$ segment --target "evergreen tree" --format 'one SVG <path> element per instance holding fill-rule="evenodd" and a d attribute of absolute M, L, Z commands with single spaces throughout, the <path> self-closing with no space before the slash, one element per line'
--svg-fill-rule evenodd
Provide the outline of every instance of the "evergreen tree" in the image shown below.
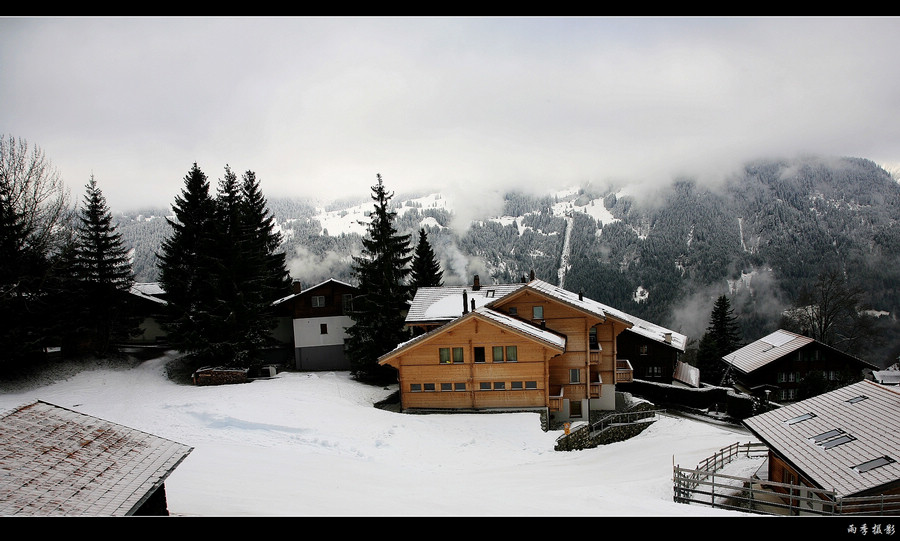
<path fill-rule="evenodd" d="M 72 274 L 77 283 L 77 308 L 83 316 L 72 321 L 81 323 L 83 331 L 77 338 L 87 341 L 87 346 L 93 353 L 101 355 L 109 352 L 115 340 L 125 339 L 135 327 L 130 318 L 126 317 L 127 294 L 133 282 L 129 252 L 114 224 L 105 198 L 92 175 L 84 196 L 84 205 L 79 211 L 72 253 Z"/>
<path fill-rule="evenodd" d="M 410 298 L 410 289 L 406 281 L 411 271 L 408 265 L 411 259 L 410 236 L 399 234 L 393 224 L 397 213 L 389 209 L 389 202 L 393 195 L 387 193 L 380 175 L 377 175 L 377 184 L 372 187 L 372 198 L 375 203 L 363 242 L 362 255 L 354 257 L 353 271 L 358 283 L 359 293 L 353 300 L 353 309 L 351 313 L 354 324 L 348 329 L 347 352 L 351 362 L 351 372 L 356 379 L 381 382 L 392 375 L 392 371 L 377 364 L 378 357 L 393 349 L 407 337 L 404 333 L 404 314 Z"/>
<path fill-rule="evenodd" d="M 210 354 L 209 342 L 212 316 L 209 307 L 214 297 L 214 286 L 211 281 L 211 263 L 214 259 L 214 234 L 215 202 L 209 192 L 210 187 L 206 176 L 195 163 L 184 179 L 184 188 L 173 204 L 174 219 L 167 219 L 172 230 L 170 236 L 162 243 L 161 251 L 158 255 L 161 286 L 166 293 L 167 307 L 167 317 L 164 323 L 171 344 L 178 350 L 192 355 L 203 361 L 215 361 Z"/>
<path fill-rule="evenodd" d="M 419 234 L 419 241 L 413 255 L 411 271 L 411 285 L 413 289 L 412 293 L 414 294 L 415 290 L 421 287 L 438 287 L 443 285 L 443 274 L 434 252 L 428 240 L 425 229 L 421 228 Z"/>
<path fill-rule="evenodd" d="M 240 182 L 227 165 L 224 178 L 220 180 L 215 199 L 209 195 L 210 185 L 196 164 L 185 179 L 185 190 L 174 206 L 177 222 L 172 222 L 173 234 L 163 245 L 164 251 L 160 256 L 160 278 L 171 308 L 168 326 L 173 345 L 202 362 L 246 368 L 255 362 L 259 352 L 270 340 L 275 321 L 272 303 L 289 292 L 290 280 L 285 264 L 285 255 L 279 251 L 281 239 L 253 171 L 247 171 Z"/>
<path fill-rule="evenodd" d="M 721 295 L 715 301 L 707 330 L 701 339 L 698 349 L 697 360 L 701 378 L 705 382 L 720 385 L 725 374 L 725 365 L 721 358 L 741 347 L 741 336 L 737 319 L 734 315 L 727 296 Z"/>

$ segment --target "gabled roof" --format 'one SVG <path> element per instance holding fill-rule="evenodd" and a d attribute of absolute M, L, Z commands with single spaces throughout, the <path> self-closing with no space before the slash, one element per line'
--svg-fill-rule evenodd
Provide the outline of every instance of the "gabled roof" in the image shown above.
<path fill-rule="evenodd" d="M 424 287 L 417 289 L 406 317 L 406 324 L 442 324 L 457 318 L 463 314 L 464 297 L 467 310 L 471 310 L 471 302 L 475 301 L 475 308 L 479 308 L 524 286 L 523 282 L 515 284 L 485 285 L 476 288 L 469 286 Z"/>
<path fill-rule="evenodd" d="M 130 293 L 135 296 L 152 302 L 164 305 L 168 302 L 159 296 L 166 294 L 157 281 L 152 283 L 134 283 L 130 289 Z"/>
<path fill-rule="evenodd" d="M 398 345 L 395 349 L 379 357 L 379 363 L 383 364 L 388 358 L 449 330 L 473 318 L 477 318 L 502 327 L 526 338 L 540 342 L 551 348 L 564 352 L 566 344 L 566 337 L 551 330 L 539 327 L 531 323 L 502 313 L 486 307 L 481 307 L 462 316 L 445 325 Z"/>
<path fill-rule="evenodd" d="M 900 482 L 900 394 L 897 390 L 866 380 L 761 414 L 744 420 L 743 424 L 773 451 L 794 466 L 802 475 L 822 489 L 833 490 L 842 496 L 878 494 L 880 489 L 886 485 Z"/>
<path fill-rule="evenodd" d="M 308 293 L 320 287 L 332 282 L 338 284 L 345 286 L 352 289 L 356 289 L 356 287 L 345 282 L 332 278 L 323 281 L 313 286 L 301 290 L 301 291 L 288 295 L 277 300 L 272 303 L 275 306 L 297 297 Z"/>
<path fill-rule="evenodd" d="M 686 336 L 646 321 L 606 305 L 571 292 L 541 280 L 536 279 L 526 283 L 505 284 L 482 286 L 476 290 L 471 286 L 451 286 L 419 288 L 416 292 L 406 318 L 406 323 L 411 325 L 422 324 L 442 324 L 453 320 L 463 315 L 464 297 L 469 310 L 474 299 L 476 309 L 484 306 L 495 306 L 510 295 L 528 289 L 603 319 L 610 317 L 631 326 L 629 330 L 640 335 L 675 348 L 684 352 L 687 340 Z"/>
<path fill-rule="evenodd" d="M 778 330 L 723 357 L 725 362 L 744 373 L 749 373 L 783 357 L 788 354 L 816 341 L 815 339 L 784 330 Z M 820 345 L 850 359 L 869 365 L 867 362 L 820 343 Z"/>
<path fill-rule="evenodd" d="M 628 330 L 650 339 L 672 346 L 681 351 L 685 351 L 686 336 L 646 321 L 604 304 L 569 291 L 541 280 L 537 279 L 525 284 L 525 288 L 549 297 L 580 310 L 604 319 L 610 317 L 630 326 Z"/>
<path fill-rule="evenodd" d="M 192 451 L 191 447 L 41 401 L 36 401 L 0 415 L 0 516 L 123 516 L 133 514 L 160 487 L 171 472 Z"/>

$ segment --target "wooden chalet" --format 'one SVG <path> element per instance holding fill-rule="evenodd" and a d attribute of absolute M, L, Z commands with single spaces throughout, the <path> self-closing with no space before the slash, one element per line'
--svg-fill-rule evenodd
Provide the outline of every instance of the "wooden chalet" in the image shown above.
<path fill-rule="evenodd" d="M 150 282 L 148 283 L 134 283 L 129 290 L 130 294 L 126 303 L 129 314 L 138 318 L 138 333 L 127 341 L 132 344 L 149 345 L 165 343 L 167 334 L 161 324 L 163 319 L 166 305 L 165 293 L 158 282 Z"/>
<path fill-rule="evenodd" d="M 863 370 L 875 368 L 872 364 L 828 346 L 811 338 L 784 330 L 778 330 L 723 357 L 727 372 L 733 380 L 735 388 L 742 392 L 762 398 L 782 402 L 789 402 L 804 398 L 838 385 L 858 381 L 864 377 Z"/>
<path fill-rule="evenodd" d="M 295 292 L 275 303 L 281 317 L 281 322 L 279 326 L 281 339 L 290 341 L 293 345 L 293 363 L 297 369 L 310 371 L 325 370 L 350 370 L 350 364 L 344 350 L 344 343 L 347 337 L 346 329 L 353 325 L 350 313 L 352 298 L 358 289 L 353 286 L 335 279 L 330 279 L 304 289 L 295 284 Z"/>
<path fill-rule="evenodd" d="M 775 482 L 786 499 L 798 508 L 819 509 L 823 507 L 845 513 L 871 512 L 896 514 L 900 509 L 900 392 L 895 388 L 864 380 L 747 419 L 742 422 L 769 450 L 765 481 Z M 835 505 L 836 500 L 850 498 L 839 505 Z"/>
<path fill-rule="evenodd" d="M 36 401 L 0 415 L 0 516 L 101 516 L 168 515 L 164 482 L 173 471 L 187 456 L 193 448 L 166 439 L 41 401 Z"/>
<path fill-rule="evenodd" d="M 540 280 L 518 284 L 481 286 L 476 278 L 472 286 L 460 287 L 424 288 L 417 291 L 407 316 L 407 324 L 425 333 L 382 356 L 378 362 L 397 368 L 403 409 L 423 409 L 546 408 L 555 419 L 586 419 L 590 410 L 615 410 L 615 384 L 633 380 L 629 361 L 617 357 L 616 339 L 624 331 L 635 327 L 636 318 L 592 300 Z M 660 340 L 666 340 L 665 332 L 660 332 Z"/>

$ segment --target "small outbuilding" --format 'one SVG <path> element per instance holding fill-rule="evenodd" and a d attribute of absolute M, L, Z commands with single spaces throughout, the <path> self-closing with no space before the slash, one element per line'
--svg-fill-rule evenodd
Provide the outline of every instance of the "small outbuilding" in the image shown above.
<path fill-rule="evenodd" d="M 0 414 L 0 516 L 101 516 L 168 515 L 164 482 L 194 448 L 173 441 L 42 401 L 37 401 Z"/>

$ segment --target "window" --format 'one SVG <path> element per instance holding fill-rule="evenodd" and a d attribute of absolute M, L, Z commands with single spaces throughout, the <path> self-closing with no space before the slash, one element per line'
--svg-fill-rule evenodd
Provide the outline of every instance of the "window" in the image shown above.
<path fill-rule="evenodd" d="M 524 389 L 524 383 L 520 381 L 515 381 L 511 382 L 511 389 L 516 390 L 520 390 Z"/>
<path fill-rule="evenodd" d="M 868 397 L 864 395 L 861 395 L 847 400 L 846 402 L 851 403 L 849 404 L 854 404 L 861 401 L 866 400 Z"/>
<path fill-rule="evenodd" d="M 449 364 L 451 361 L 450 352 L 450 348 L 439 348 L 439 362 L 442 364 Z"/>
<path fill-rule="evenodd" d="M 494 298 L 495 296 L 495 290 L 488 290 L 485 296 L 488 298 Z"/>
<path fill-rule="evenodd" d="M 790 425 L 805 421 L 812 418 L 814 418 L 817 416 L 813 413 L 807 413 L 802 415 L 788 419 L 784 422 Z"/>
<path fill-rule="evenodd" d="M 816 444 L 820 442 L 844 433 L 844 431 L 840 429 L 834 429 L 815 436 L 811 438 Z"/>
<path fill-rule="evenodd" d="M 534 306 L 533 309 L 533 319 L 542 319 L 544 318 L 543 307 L 544 306 Z"/>
<path fill-rule="evenodd" d="M 569 372 L 569 382 L 572 383 L 579 383 L 580 381 L 580 369 L 570 369 Z"/>
<path fill-rule="evenodd" d="M 506 346 L 506 362 L 517 362 L 517 346 Z"/>
<path fill-rule="evenodd" d="M 452 384 L 450 383 L 441 383 L 441 391 L 451 391 L 452 389 Z"/>
<path fill-rule="evenodd" d="M 463 363 L 463 347 L 454 347 L 452 348 L 439 348 L 439 362 L 442 364 L 458 363 Z"/>
<path fill-rule="evenodd" d="M 327 324 L 323 324 L 320 324 L 320 334 L 328 334 Z"/>
<path fill-rule="evenodd" d="M 485 347 L 474 347 L 474 359 L 473 359 L 475 363 L 483 363 L 486 361 L 485 354 Z"/>
<path fill-rule="evenodd" d="M 494 382 L 493 385 L 493 389 L 496 390 L 504 390 L 505 388 L 505 382 Z"/>
<path fill-rule="evenodd" d="M 453 358 L 453 362 L 458 364 L 464 362 L 463 351 L 463 347 L 452 347 Z"/>
<path fill-rule="evenodd" d="M 537 382 L 535 381 L 526 381 L 525 384 L 525 388 L 528 389 L 537 389 Z"/>
<path fill-rule="evenodd" d="M 421 392 L 422 388 L 421 384 L 410 384 L 410 391 L 413 392 Z"/>
<path fill-rule="evenodd" d="M 517 307 L 512 306 L 514 307 L 509 307 L 509 314 L 513 316 L 517 316 Z"/>
<path fill-rule="evenodd" d="M 647 355 L 648 353 L 648 346 L 645 344 L 643 344 L 639 346 L 639 354 L 642 355 Z"/>
<path fill-rule="evenodd" d="M 423 386 L 424 391 L 435 391 L 435 384 L 433 383 L 424 383 Z"/>
<path fill-rule="evenodd" d="M 890 457 L 886 456 L 884 456 L 868 461 L 853 467 L 853 469 L 860 473 L 863 473 L 876 468 L 890 464 L 894 463 L 896 461 Z"/>
<path fill-rule="evenodd" d="M 826 441 L 819 443 L 824 449 L 829 449 L 855 440 L 856 438 L 848 434 L 844 434 L 835 438 L 830 439 Z"/>
<path fill-rule="evenodd" d="M 466 389 L 466 384 L 464 383 L 454 383 L 454 390 L 457 391 L 465 391 Z"/>
<path fill-rule="evenodd" d="M 342 294 L 342 308 L 344 315 L 352 311 L 352 294 Z"/>
<path fill-rule="evenodd" d="M 580 400 L 569 401 L 570 411 L 570 417 L 582 417 L 582 404 Z"/>
<path fill-rule="evenodd" d="M 325 305 L 325 297 L 323 296 L 313 296 L 311 297 L 312 307 L 324 307 Z"/>
<path fill-rule="evenodd" d="M 492 351 L 492 362 L 503 362 L 504 359 L 503 354 L 503 346 L 493 346 Z"/>
<path fill-rule="evenodd" d="M 489 382 L 480 382 L 479 385 L 479 389 L 482 390 L 490 390 L 491 388 L 491 383 Z"/>
<path fill-rule="evenodd" d="M 654 377 L 662 377 L 662 367 L 658 366 L 648 366 L 646 370 L 647 376 Z"/>

